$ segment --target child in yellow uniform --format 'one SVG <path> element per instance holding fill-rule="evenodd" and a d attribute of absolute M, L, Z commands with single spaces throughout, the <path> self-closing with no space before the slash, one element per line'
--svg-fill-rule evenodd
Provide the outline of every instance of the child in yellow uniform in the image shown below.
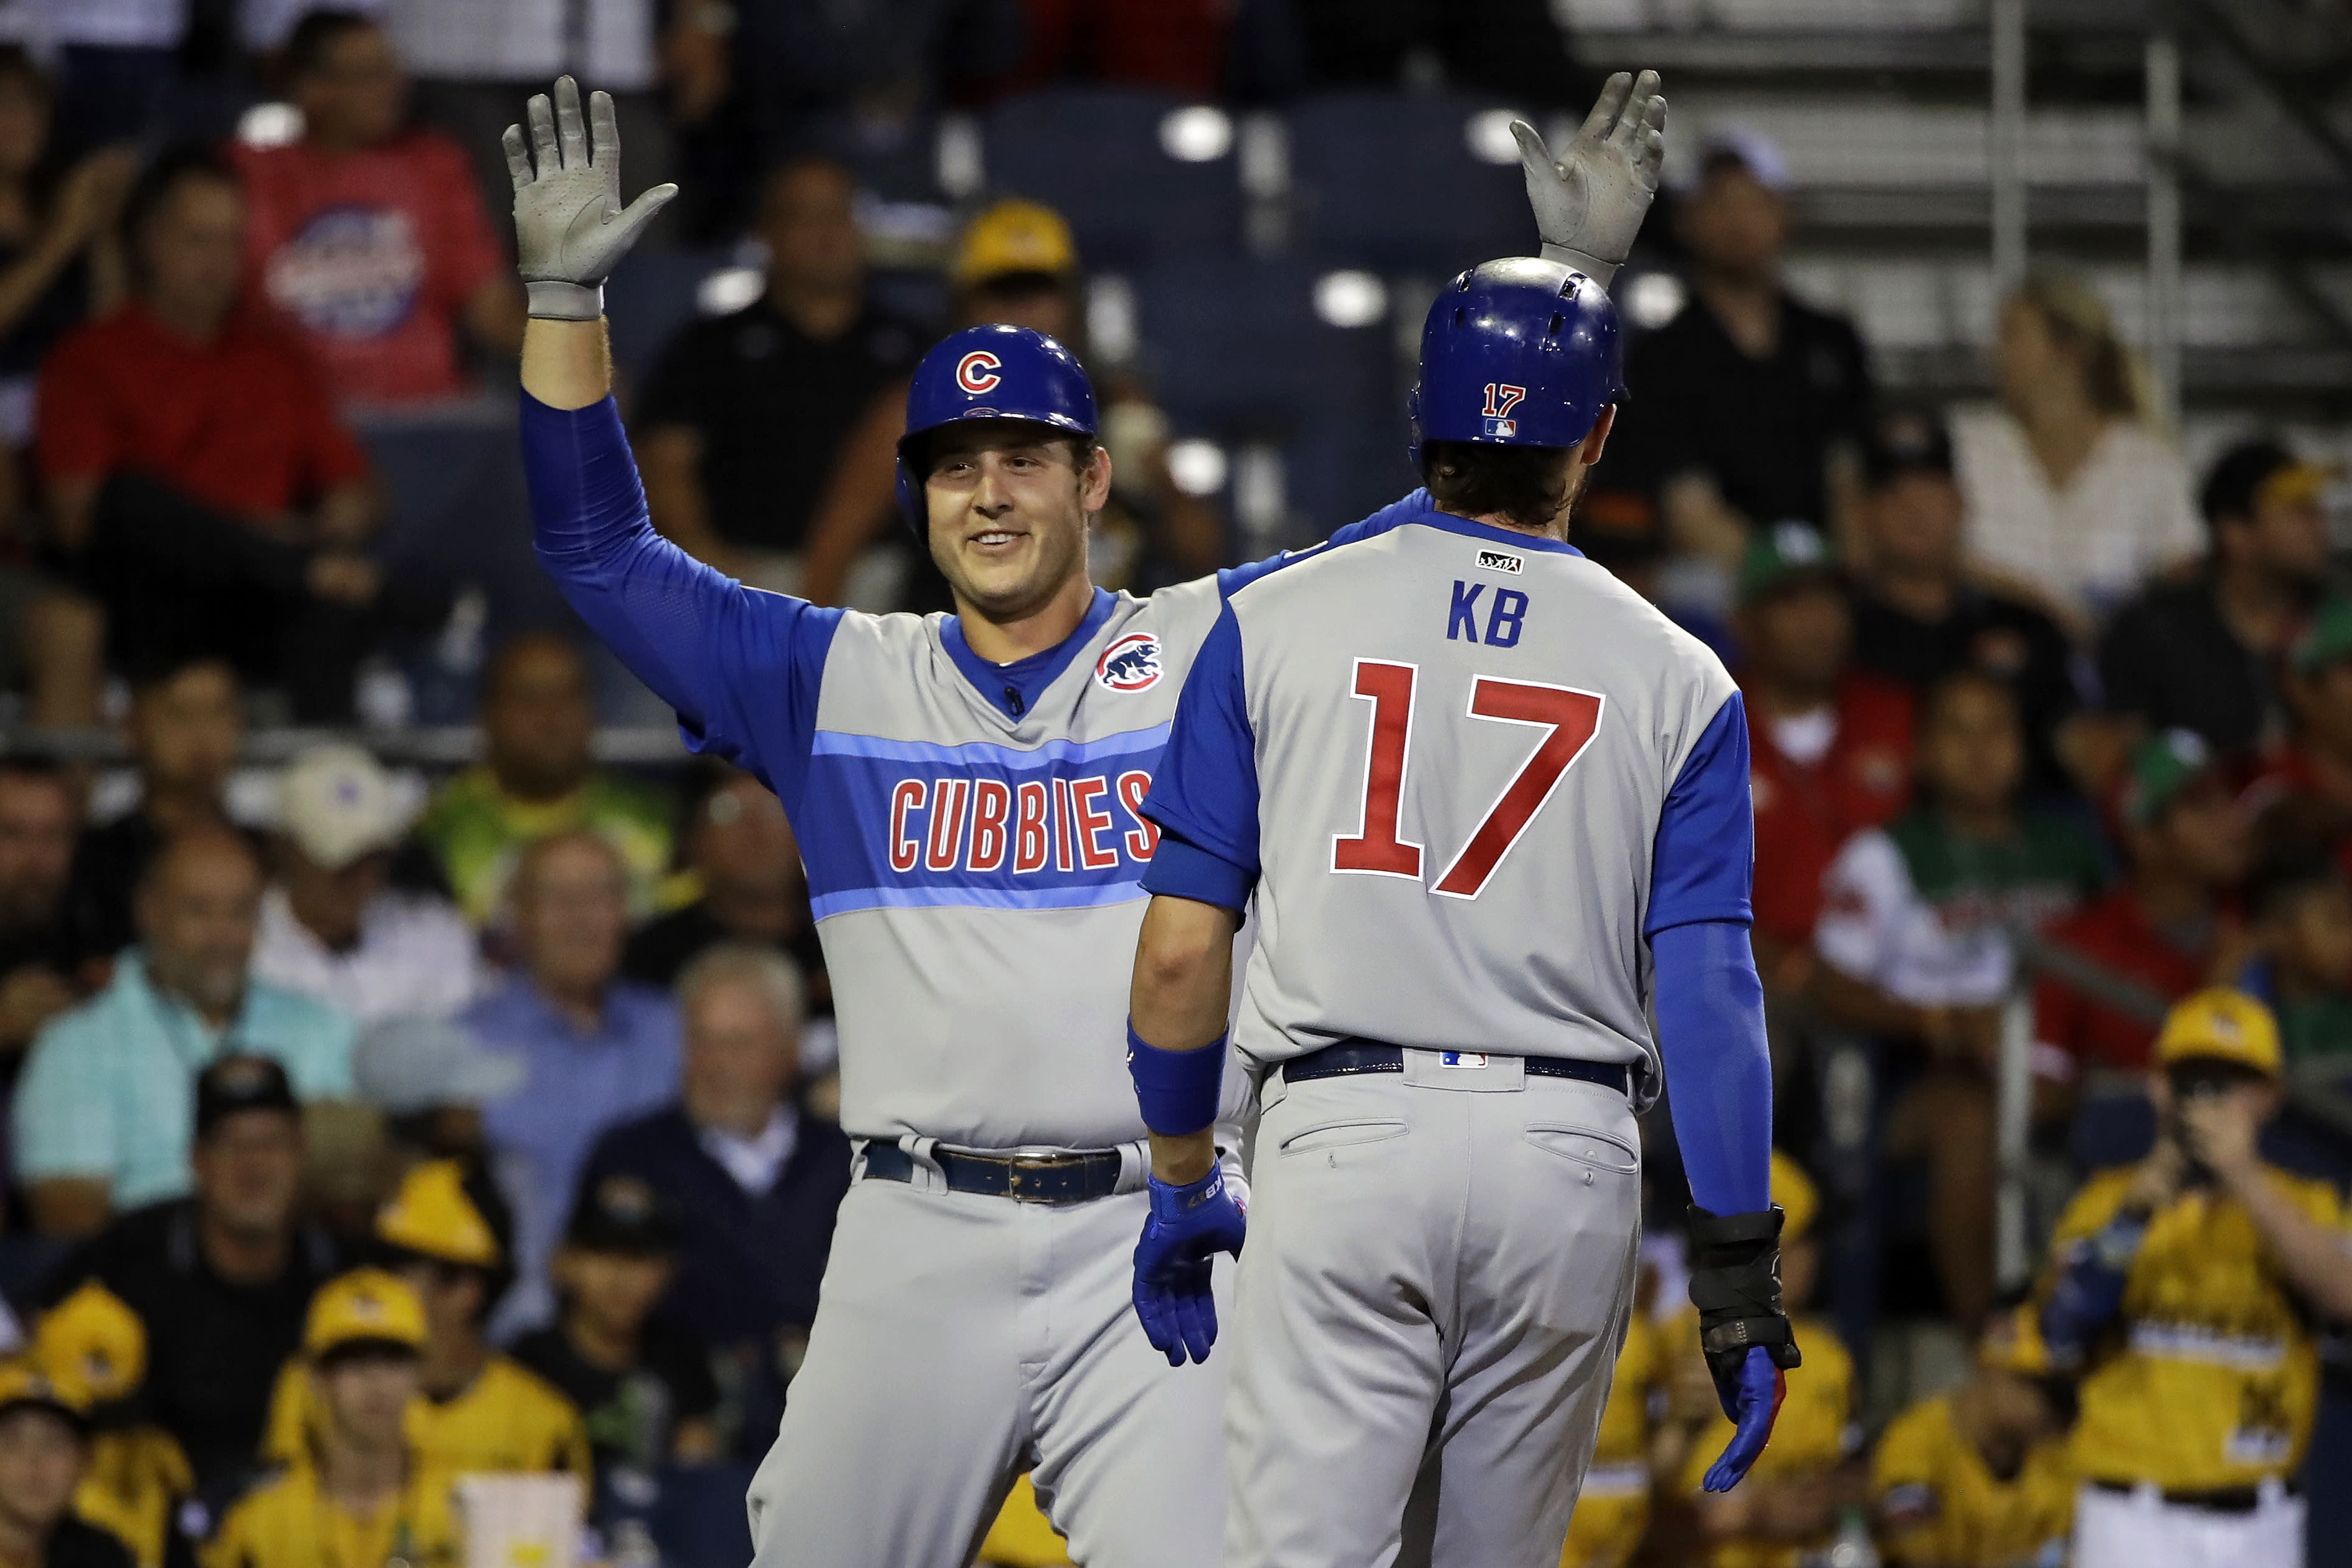
<path fill-rule="evenodd" d="M 1841 1470 L 1849 1456 L 1854 1369 L 1851 1356 L 1825 1321 L 1801 1314 L 1812 1290 L 1819 1265 L 1819 1246 L 1809 1234 L 1819 1209 L 1818 1189 L 1795 1161 L 1776 1150 L 1772 1157 L 1770 1197 L 1786 1213 L 1781 1239 L 1783 1298 L 1792 1317 L 1803 1364 L 1785 1374 L 1786 1396 L 1767 1447 L 1745 1479 L 1728 1493 L 1705 1493 L 1700 1485 L 1709 1466 L 1734 1434 L 1708 1395 L 1705 1429 L 1694 1438 L 1682 1479 L 1714 1568 L 1795 1568 L 1804 1549 L 1826 1541 L 1847 1491 L 1854 1490 Z M 1695 1315 L 1675 1342 L 1706 1378 L 1697 1358 Z"/>
<path fill-rule="evenodd" d="M 115 1535 L 79 1516 L 73 1502 L 89 1458 L 89 1409 L 81 1389 L 57 1384 L 29 1356 L 0 1363 L 0 1560 L 14 1568 L 133 1568 L 130 1548 Z"/>
<path fill-rule="evenodd" d="M 145 1327 L 129 1305 L 93 1279 L 79 1287 L 38 1319 L 34 1336 L 33 1360 L 58 1386 L 76 1393 L 90 1410 L 89 1464 L 73 1501 L 78 1516 L 113 1533 L 131 1547 L 140 1568 L 161 1568 L 177 1504 L 194 1490 L 193 1471 L 178 1442 L 163 1427 L 138 1419 L 128 1401 L 144 1380 L 146 1345 Z"/>
<path fill-rule="evenodd" d="M 300 1353 L 314 1414 L 305 1449 L 289 1468 L 237 1501 L 199 1556 L 204 1568 L 454 1568 L 463 1554 L 451 1497 L 453 1476 L 421 1452 L 404 1431 L 407 1410 L 417 1396 L 427 1333 L 424 1305 L 399 1279 L 381 1270 L 359 1270 L 328 1283 L 311 1303 Z"/>
<path fill-rule="evenodd" d="M 1896 1417 L 1882 1434 L 1874 1455 L 1871 1488 L 1881 1556 L 1895 1568 L 2021 1568 L 2063 1561 L 2072 1519 L 2075 1481 L 2064 1428 L 2073 1412 L 2072 1386 L 2053 1375 L 2031 1309 L 1997 1316 L 1989 1326 L 1972 1379 L 1958 1390 L 1921 1401 Z"/>
<path fill-rule="evenodd" d="M 1630 1318 L 1600 1426 L 1594 1454 L 1580 1490 L 1561 1559 L 1561 1568 L 1624 1568 L 1643 1542 L 1652 1509 L 1652 1398 L 1666 1379 L 1667 1365 L 1659 1328 L 1638 1307 Z"/>
<path fill-rule="evenodd" d="M 408 1414 L 408 1437 L 434 1463 L 452 1472 L 570 1470 L 593 1488 L 593 1459 L 583 1418 L 563 1394 L 488 1343 L 482 1327 L 509 1278 L 506 1239 L 489 1216 L 504 1218 L 503 1207 L 486 1181 L 452 1159 L 425 1163 L 413 1169 L 377 1218 L 376 1238 L 394 1253 L 393 1268 L 422 1302 L 428 1329 L 421 1366 L 421 1394 Z M 263 1456 L 283 1462 L 301 1451 L 306 1427 L 316 1419 L 315 1385 L 297 1360 L 282 1371 L 273 1391 Z"/>

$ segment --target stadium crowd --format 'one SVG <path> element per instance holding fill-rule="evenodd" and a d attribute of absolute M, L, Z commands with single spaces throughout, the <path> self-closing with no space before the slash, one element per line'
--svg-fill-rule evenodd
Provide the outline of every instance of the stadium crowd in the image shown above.
<path fill-rule="evenodd" d="M 1539 4 L 1097 3 L 584 5 L 438 0 L 209 7 L 65 3 L 30 47 L 0 46 L 0 655 L 24 734 L 119 727 L 131 766 L 106 777 L 31 743 L 0 755 L 0 1078 L 6 1098 L 0 1384 L 0 1556 L 54 1568 L 354 1568 L 452 1561 L 460 1472 L 577 1475 L 614 1562 L 645 1568 L 652 1479 L 756 1461 L 803 1354 L 853 1145 L 835 1122 L 829 989 L 791 823 L 758 779 L 709 764 L 614 770 L 593 747 L 609 676 L 572 623 L 509 625 L 478 671 L 479 762 L 444 779 L 383 764 L 353 726 L 368 680 L 463 619 L 465 593 L 430 553 L 378 549 L 392 499 L 360 430 L 507 384 L 522 326 L 494 139 L 530 89 L 564 68 L 617 90 L 637 183 L 685 183 L 666 243 L 756 240 L 759 295 L 680 328 L 625 398 L 654 523 L 684 549 L 756 585 L 874 608 L 944 609 L 944 583 L 888 525 L 906 374 L 947 326 L 1010 319 L 1090 349 L 1083 258 L 1062 214 L 1006 191 L 964 213 L 935 319 L 871 287 L 866 202 L 929 111 L 1078 78 L 1257 102 L 1428 72 L 1540 105 L 1585 96 L 1568 46 Z M 1821 1551 L 1937 1568 L 2059 1562 L 2080 1500 L 2158 1534 L 2210 1513 L 2264 1521 L 2301 1561 L 2296 1492 L 2351 1291 L 2352 592 L 2327 526 L 2335 473 L 2261 438 L 2188 473 L 2097 294 L 2065 275 L 2036 275 L 2000 308 L 1990 405 L 1946 411 L 1879 396 L 1854 328 L 1784 287 L 1788 171 L 1769 142 L 1722 134 L 1652 225 L 1645 256 L 1686 280 L 1682 312 L 1633 344 L 1623 415 L 1571 537 L 1720 652 L 1747 695 L 1758 842 L 1755 942 L 1774 1033 L 1788 1300 L 1808 1312 L 1779 1435 L 1747 1485 L 1702 1498 L 1696 1481 L 1724 1436 L 1680 1296 L 1680 1178 L 1664 1114 L 1651 1115 L 1649 1268 L 1566 1562 L 1792 1565 Z M 1149 377 L 1101 377 L 1118 481 L 1095 544 L 1097 581 L 1142 591 L 1226 565 L 1240 536 L 1216 504 L 1177 482 Z M 1996 1256 L 2000 1065 L 2021 1031 L 2030 1054 L 2029 1282 Z M 1023 1486 L 982 1554 L 1008 1566 L 1063 1560 Z M 346 728 L 271 771 L 243 764 L 254 718 Z M 290 136 L 228 134 L 265 88 L 299 114 Z"/>

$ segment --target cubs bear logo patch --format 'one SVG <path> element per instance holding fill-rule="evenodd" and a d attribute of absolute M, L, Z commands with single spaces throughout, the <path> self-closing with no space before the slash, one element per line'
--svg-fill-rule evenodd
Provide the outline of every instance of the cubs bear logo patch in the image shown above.
<path fill-rule="evenodd" d="M 1140 692 L 1155 685 L 1161 678 L 1160 648 L 1155 635 L 1139 632 L 1121 637 L 1108 646 L 1097 661 L 1096 680 L 1108 690 L 1124 693 Z"/>

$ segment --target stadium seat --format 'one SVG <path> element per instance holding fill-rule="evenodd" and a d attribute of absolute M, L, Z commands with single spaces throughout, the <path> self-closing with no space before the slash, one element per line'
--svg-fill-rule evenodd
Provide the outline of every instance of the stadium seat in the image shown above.
<path fill-rule="evenodd" d="M 1532 253 L 1538 241 L 1518 164 L 1484 161 L 1472 151 L 1473 123 L 1493 105 L 1452 96 L 1423 97 L 1351 93 L 1310 99 L 1293 113 L 1290 130 L 1297 234 L 1303 254 L 1330 262 L 1445 276 L 1496 256 Z M 1488 122 L 1481 128 L 1489 139 L 1501 128 Z"/>
<path fill-rule="evenodd" d="M 1318 319 L 1314 306 L 1318 270 L 1301 264 L 1218 256 L 1167 262 L 1139 277 L 1136 289 L 1140 364 L 1162 404 L 1186 434 L 1284 438 L 1320 420 L 1368 413 L 1375 419 L 1402 405 L 1386 319 L 1343 329 Z"/>
<path fill-rule="evenodd" d="M 992 192 L 1028 197 L 1057 207 L 1072 224 L 1082 256 L 1088 268 L 1134 269 L 1159 256 L 1239 248 L 1242 208 L 1235 152 L 1236 129 L 1225 110 L 1191 105 L 1171 95 L 1131 89 L 1073 87 L 1008 99 L 990 113 L 983 134 L 986 179 Z M 1191 114 L 1171 133 L 1171 115 Z M 1195 156 L 1172 156 L 1171 146 Z"/>

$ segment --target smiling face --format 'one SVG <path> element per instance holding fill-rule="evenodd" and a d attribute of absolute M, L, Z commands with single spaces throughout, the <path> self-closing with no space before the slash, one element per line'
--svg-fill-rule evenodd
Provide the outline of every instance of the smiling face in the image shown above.
<path fill-rule="evenodd" d="M 1033 616 L 1086 572 L 1087 520 L 1108 498 L 1111 471 L 1108 454 L 1088 444 L 1081 455 L 1076 440 L 1038 423 L 1016 420 L 961 420 L 931 434 L 925 491 L 930 554 L 953 590 L 960 610 L 1002 622 Z"/>

